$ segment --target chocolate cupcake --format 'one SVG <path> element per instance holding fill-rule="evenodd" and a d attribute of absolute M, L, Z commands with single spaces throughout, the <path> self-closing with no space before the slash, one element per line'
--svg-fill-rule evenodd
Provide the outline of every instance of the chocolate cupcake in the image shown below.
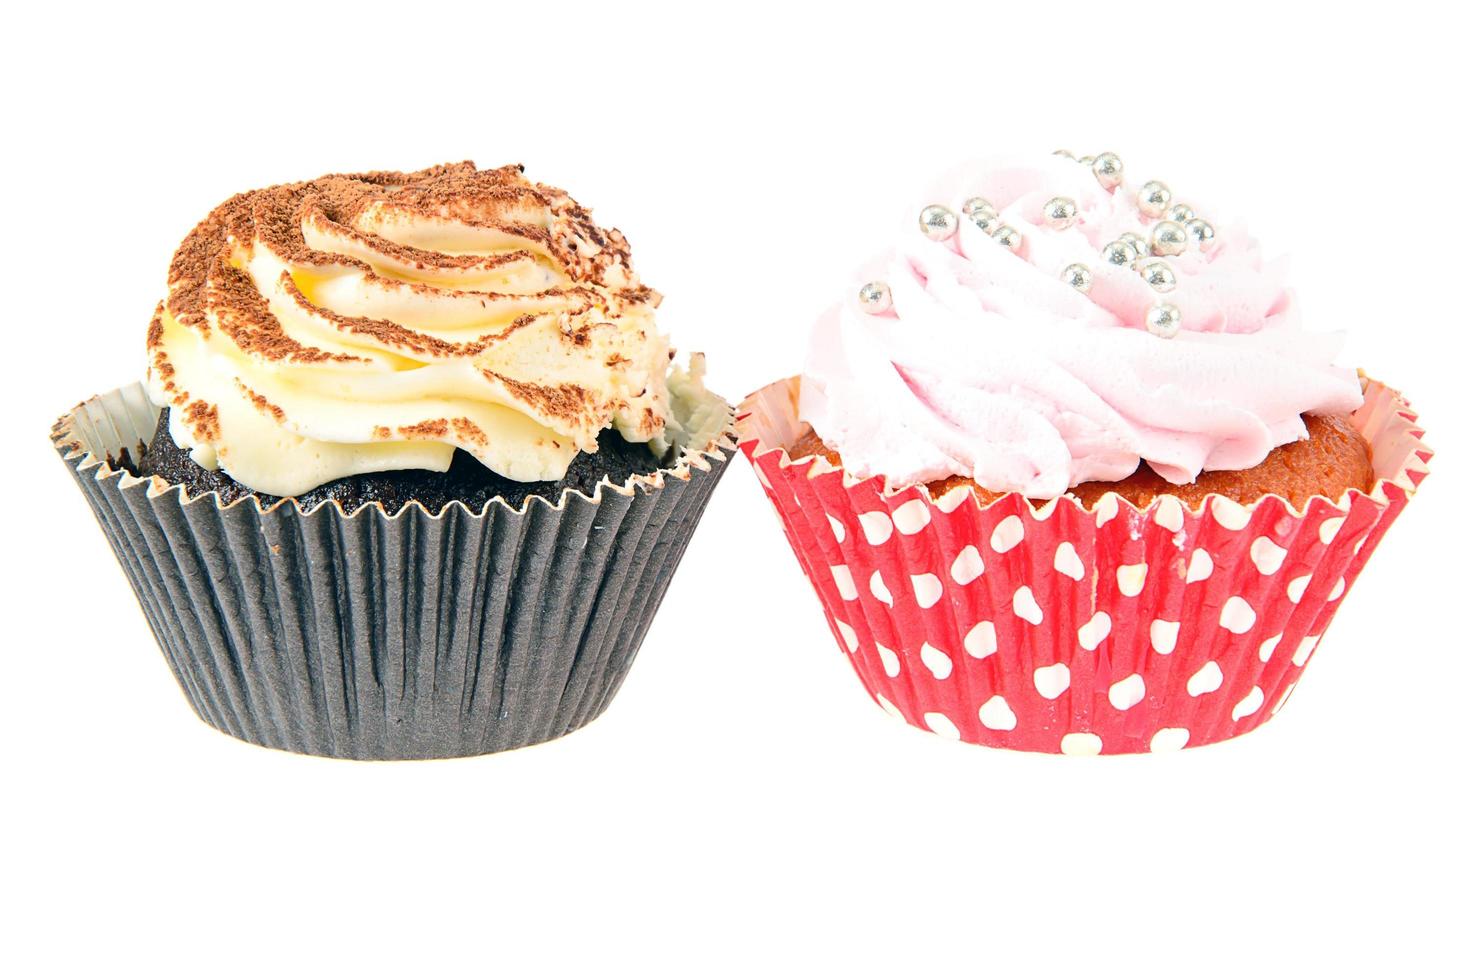
<path fill-rule="evenodd" d="M 246 741 L 293 751 L 354 758 L 414 758 L 478 754 L 543 741 L 575 729 L 600 713 L 621 683 L 731 449 L 729 406 L 703 388 L 701 356 L 682 368 L 653 321 L 659 295 L 638 281 L 622 234 L 601 228 L 563 191 L 526 181 L 518 165 L 483 171 L 466 162 L 414 172 L 336 175 L 239 194 L 217 207 L 180 245 L 169 271 L 168 293 L 147 330 L 148 380 L 84 402 L 59 421 L 53 436 L 92 505 L 190 702 L 205 721 Z"/>
<path fill-rule="evenodd" d="M 1106 153 L 1079 161 L 1067 155 L 991 161 L 959 169 L 932 191 L 898 244 L 852 284 L 850 297 L 818 322 L 803 375 L 762 389 L 743 404 L 738 429 L 841 644 L 877 702 L 914 725 L 980 744 L 1072 754 L 1136 752 L 1203 744 L 1249 731 L 1280 708 L 1367 556 L 1420 481 L 1429 456 L 1407 405 L 1394 391 L 1333 363 L 1341 337 L 1304 330 L 1281 261 L 1268 261 L 1242 227 L 1180 201 L 1160 181 L 1125 181 L 1121 160 Z"/>

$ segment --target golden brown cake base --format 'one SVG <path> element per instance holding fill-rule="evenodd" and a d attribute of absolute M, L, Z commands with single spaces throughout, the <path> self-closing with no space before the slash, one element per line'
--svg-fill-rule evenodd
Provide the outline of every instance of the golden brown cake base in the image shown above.
<path fill-rule="evenodd" d="M 1106 492 L 1115 492 L 1138 507 L 1146 507 L 1156 496 L 1168 494 L 1179 498 L 1191 509 L 1198 507 L 1211 492 L 1248 505 L 1269 494 L 1278 494 L 1300 510 L 1314 494 L 1337 500 L 1351 487 L 1368 492 L 1374 480 L 1369 446 L 1345 416 L 1305 416 L 1308 438 L 1276 448 L 1257 466 L 1241 471 L 1214 471 L 1203 473 L 1195 482 L 1183 485 L 1170 484 L 1143 464 L 1130 476 L 1118 482 L 1087 482 L 1072 488 L 1070 492 L 1089 508 Z M 793 460 L 816 454 L 839 466 L 842 459 L 809 426 L 787 450 Z M 986 489 L 963 477 L 949 477 L 926 485 L 934 498 L 963 485 L 972 489 L 983 505 L 1004 495 Z"/>

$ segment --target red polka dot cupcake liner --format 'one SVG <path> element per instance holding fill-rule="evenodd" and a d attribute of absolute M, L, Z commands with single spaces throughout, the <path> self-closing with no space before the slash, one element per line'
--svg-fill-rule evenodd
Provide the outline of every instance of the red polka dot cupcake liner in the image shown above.
<path fill-rule="evenodd" d="M 1398 392 L 1365 378 L 1365 402 L 1352 419 L 1371 447 L 1377 481 L 1370 494 L 1352 490 L 1339 502 L 1314 497 L 1302 513 L 1275 495 L 1247 507 L 1213 494 L 1197 511 L 1165 496 L 1143 510 L 1110 493 L 1088 510 L 1070 496 L 1036 507 L 1016 493 L 984 506 L 965 488 L 932 500 L 924 487 L 886 492 L 882 478 L 858 479 L 818 457 L 793 461 L 785 450 L 798 436 L 799 377 L 761 388 L 740 406 L 738 437 L 826 614 L 834 636 L 874 700 L 889 713 L 942 736 L 993 747 L 1078 755 L 1140 753 L 1208 744 L 1249 732 L 1280 711 L 1368 558 L 1427 473 L 1429 457 L 1416 416 Z"/>

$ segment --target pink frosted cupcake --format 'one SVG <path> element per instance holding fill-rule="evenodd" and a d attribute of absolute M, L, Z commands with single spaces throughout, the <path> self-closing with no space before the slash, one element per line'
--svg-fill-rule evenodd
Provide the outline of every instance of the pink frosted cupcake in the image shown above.
<path fill-rule="evenodd" d="M 1243 228 L 1174 198 L 1166 184 L 1126 180 L 1120 159 L 1109 153 L 1079 160 L 1065 154 L 963 167 L 933 191 L 917 220 L 817 325 L 804 374 L 758 390 L 741 408 L 740 435 L 843 649 L 877 703 L 912 724 L 979 744 L 1069 754 L 1127 753 L 1205 744 L 1249 731 L 1280 709 L 1361 567 L 1422 478 L 1429 455 L 1408 405 L 1396 392 L 1334 363 L 1342 338 L 1303 329 L 1280 261 L 1267 261 Z"/>

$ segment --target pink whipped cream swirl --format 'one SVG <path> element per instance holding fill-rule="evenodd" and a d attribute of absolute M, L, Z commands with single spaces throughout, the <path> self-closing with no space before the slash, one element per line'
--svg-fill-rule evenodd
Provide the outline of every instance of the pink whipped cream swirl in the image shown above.
<path fill-rule="evenodd" d="M 1191 483 L 1203 470 L 1244 469 L 1260 463 L 1273 448 L 1306 437 L 1302 414 L 1351 413 L 1363 400 L 1355 372 L 1332 365 L 1343 337 L 1302 330 L 1281 260 L 1267 262 L 1241 226 L 1217 222 L 1211 248 L 1191 241 L 1183 254 L 1168 257 L 1178 285 L 1163 298 L 1132 268 L 1106 263 L 1100 250 L 1127 231 L 1147 236 L 1156 220 L 1140 213 L 1134 176 L 1109 191 L 1087 166 L 1064 156 L 999 162 L 958 171 L 928 200 L 953 210 L 960 230 L 949 240 L 932 241 L 913 222 L 892 251 L 867 268 L 865 279 L 887 283 L 893 307 L 880 315 L 863 311 L 855 284 L 847 301 L 823 315 L 816 327 L 805 367 L 800 412 L 857 476 L 883 475 L 895 488 L 959 474 L 988 489 L 1050 499 L 1085 481 L 1116 481 L 1133 473 L 1142 459 L 1170 483 Z M 1013 253 L 961 214 L 963 202 L 974 195 L 988 200 L 1023 240 Z M 1145 313 L 1162 298 L 1182 311 L 1182 330 L 1167 340 L 1144 329 Z M 1068 229 L 1049 227 L 1042 206 L 1059 195 L 1076 201 L 1077 219 Z M 1082 262 L 1092 274 L 1086 293 L 1061 280 L 1064 268 Z"/>

